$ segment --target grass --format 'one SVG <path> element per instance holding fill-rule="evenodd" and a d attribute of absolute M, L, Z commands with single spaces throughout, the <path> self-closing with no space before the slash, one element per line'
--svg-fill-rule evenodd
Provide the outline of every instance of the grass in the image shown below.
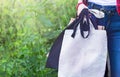
<path fill-rule="evenodd" d="M 57 71 L 53 69 L 51 69 L 45 68 L 46 59 L 47 59 L 46 55 L 49 51 L 50 48 L 52 44 L 55 39 L 59 34 L 65 27 L 68 23 L 71 17 L 75 17 L 75 11 L 76 13 L 75 6 L 77 2 L 78 1 L 72 0 L 68 1 L 68 0 L 43 0 L 0 0 L 0 77 L 57 77 Z"/>

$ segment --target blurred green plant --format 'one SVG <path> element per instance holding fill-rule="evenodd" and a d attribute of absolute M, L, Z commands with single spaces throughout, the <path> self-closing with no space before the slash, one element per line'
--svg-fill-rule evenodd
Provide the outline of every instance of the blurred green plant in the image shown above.
<path fill-rule="evenodd" d="M 65 0 L 19 0 L 0 0 L 0 77 L 57 77 L 57 71 L 53 69 L 49 69 L 45 68 L 45 65 L 47 57 L 46 56 L 53 42 L 58 35 L 67 25 L 71 17 L 75 17 L 75 11 L 76 13 L 75 6 L 78 0 L 69 0 L 71 1 Z"/>

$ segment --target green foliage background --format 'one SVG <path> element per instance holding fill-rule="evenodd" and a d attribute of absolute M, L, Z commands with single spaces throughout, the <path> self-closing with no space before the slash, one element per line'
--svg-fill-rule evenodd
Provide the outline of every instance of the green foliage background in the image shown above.
<path fill-rule="evenodd" d="M 77 2 L 77 0 L 0 0 L 0 77 L 57 77 L 57 73 L 56 70 L 45 68 L 45 63 L 47 58 L 46 56 L 52 44 L 55 39 L 59 34 L 65 27 L 68 23 L 71 17 L 75 17 L 75 13 L 76 13 L 75 7 Z"/>

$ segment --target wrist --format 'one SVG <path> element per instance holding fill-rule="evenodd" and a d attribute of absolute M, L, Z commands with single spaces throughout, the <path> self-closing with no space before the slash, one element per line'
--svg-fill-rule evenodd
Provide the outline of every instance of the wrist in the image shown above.
<path fill-rule="evenodd" d="M 80 6 L 79 4 L 77 11 L 77 15 L 79 15 L 84 8 L 89 8 L 83 4 L 81 4 Z"/>
<path fill-rule="evenodd" d="M 78 8 L 82 3 L 83 5 L 83 2 L 79 2 L 76 6 L 76 10 L 78 10 Z"/>
<path fill-rule="evenodd" d="M 83 0 L 78 0 L 78 3 L 83 2 Z"/>

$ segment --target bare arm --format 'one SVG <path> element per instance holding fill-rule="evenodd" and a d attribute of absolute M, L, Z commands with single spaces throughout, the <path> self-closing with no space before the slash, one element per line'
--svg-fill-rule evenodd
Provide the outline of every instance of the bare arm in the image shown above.
<path fill-rule="evenodd" d="M 84 0 L 78 0 L 78 3 L 82 2 Z"/>
<path fill-rule="evenodd" d="M 84 8 L 86 8 L 88 7 L 83 4 L 80 4 L 77 11 L 77 15 L 79 15 Z M 83 0 L 78 0 L 78 4 L 79 3 L 83 2 Z"/>

